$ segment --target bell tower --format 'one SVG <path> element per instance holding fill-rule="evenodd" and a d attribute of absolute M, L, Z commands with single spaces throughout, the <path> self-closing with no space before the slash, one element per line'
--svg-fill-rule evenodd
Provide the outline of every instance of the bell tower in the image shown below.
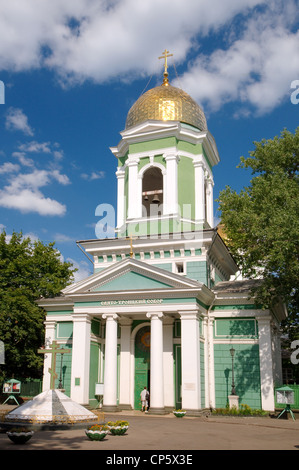
<path fill-rule="evenodd" d="M 128 112 L 125 129 L 121 134 L 121 140 L 117 147 L 110 149 L 119 161 L 116 174 L 118 183 L 117 216 L 117 237 L 166 235 L 170 233 L 194 232 L 206 228 L 213 228 L 213 166 L 219 162 L 219 156 L 214 139 L 208 130 L 205 116 L 199 105 L 184 91 L 169 84 L 167 58 L 172 55 L 166 49 L 160 58 L 165 58 L 164 71 L 162 84 L 145 92 L 134 104 Z"/>

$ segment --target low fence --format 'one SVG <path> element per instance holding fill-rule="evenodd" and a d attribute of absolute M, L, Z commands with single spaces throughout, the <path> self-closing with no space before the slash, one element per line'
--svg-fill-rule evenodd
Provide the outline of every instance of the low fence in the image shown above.
<path fill-rule="evenodd" d="M 295 385 L 291 384 L 293 385 L 286 385 L 293 390 L 294 390 L 294 404 L 292 405 L 291 406 L 292 409 L 299 410 L 299 385 Z M 275 389 L 275 406 L 277 409 L 281 409 L 285 408 L 285 404 L 277 403 L 276 400 L 276 390 L 277 388 L 281 388 L 281 386 L 276 388 Z"/>
<path fill-rule="evenodd" d="M 28 381 L 22 381 L 21 384 L 21 391 L 20 396 L 25 398 L 29 397 L 33 397 L 41 393 L 42 391 L 42 380 L 30 380 Z"/>

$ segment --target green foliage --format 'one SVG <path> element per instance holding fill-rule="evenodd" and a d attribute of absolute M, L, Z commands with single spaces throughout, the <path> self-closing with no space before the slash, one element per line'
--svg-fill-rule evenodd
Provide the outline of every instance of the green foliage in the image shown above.
<path fill-rule="evenodd" d="M 265 411 L 260 409 L 251 409 L 251 407 L 246 404 L 240 404 L 239 408 L 235 407 L 231 407 L 231 409 L 228 405 L 226 408 L 217 408 L 211 411 L 213 415 L 236 416 L 268 416 L 268 412 Z"/>
<path fill-rule="evenodd" d="M 107 424 L 107 426 L 112 427 L 125 427 L 129 426 L 129 422 L 127 421 L 122 420 L 118 420 L 114 422 L 110 421 Z"/>
<path fill-rule="evenodd" d="M 5 233 L 1 232 L 0 236 L 0 340 L 4 342 L 5 352 L 5 363 L 1 368 L 0 376 L 23 378 L 27 376 L 40 377 L 44 358 L 37 353 L 37 349 L 44 343 L 44 326 L 45 312 L 35 302 L 42 297 L 53 297 L 59 294 L 62 289 L 72 281 L 74 270 L 71 264 L 61 261 L 60 254 L 54 247 L 54 243 L 45 245 L 40 241 L 32 242 L 30 238 L 23 238 L 22 233 L 13 233 L 8 241 Z"/>
<path fill-rule="evenodd" d="M 299 301 L 298 287 L 299 271 L 299 162 L 299 126 L 294 134 L 286 130 L 282 132 L 280 137 L 275 137 L 271 140 L 264 139 L 260 142 L 254 142 L 255 148 L 248 158 L 241 157 L 240 168 L 246 169 L 251 168 L 253 177 L 248 187 L 244 188 L 239 194 L 228 186 L 221 192 L 219 198 L 219 208 L 221 212 L 221 221 L 224 225 L 227 238 L 227 243 L 244 276 L 248 278 L 258 277 L 262 272 L 263 280 L 260 286 L 255 288 L 254 293 L 259 304 L 266 308 L 275 306 L 279 300 L 285 301 L 289 311 L 288 325 L 292 324 L 293 340 L 298 334 L 298 323 Z"/>

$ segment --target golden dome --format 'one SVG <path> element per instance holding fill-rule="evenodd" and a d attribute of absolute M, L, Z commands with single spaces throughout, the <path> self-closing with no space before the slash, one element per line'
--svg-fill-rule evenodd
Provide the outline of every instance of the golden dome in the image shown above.
<path fill-rule="evenodd" d="M 128 112 L 125 128 L 127 129 L 139 124 L 148 120 L 169 121 L 177 121 L 189 124 L 201 130 L 207 130 L 207 125 L 205 116 L 199 105 L 185 92 L 181 89 L 169 85 L 168 80 L 164 78 L 163 84 L 147 91 L 137 100 Z"/>

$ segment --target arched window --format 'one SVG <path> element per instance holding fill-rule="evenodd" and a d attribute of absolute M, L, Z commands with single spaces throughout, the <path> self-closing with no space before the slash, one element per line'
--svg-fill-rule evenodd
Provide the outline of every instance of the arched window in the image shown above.
<path fill-rule="evenodd" d="M 154 208 L 160 206 L 163 202 L 163 175 L 161 169 L 157 167 L 153 166 L 144 172 L 143 176 L 142 185 L 142 204 L 146 211 L 146 216 L 150 216 L 155 212 Z"/>

